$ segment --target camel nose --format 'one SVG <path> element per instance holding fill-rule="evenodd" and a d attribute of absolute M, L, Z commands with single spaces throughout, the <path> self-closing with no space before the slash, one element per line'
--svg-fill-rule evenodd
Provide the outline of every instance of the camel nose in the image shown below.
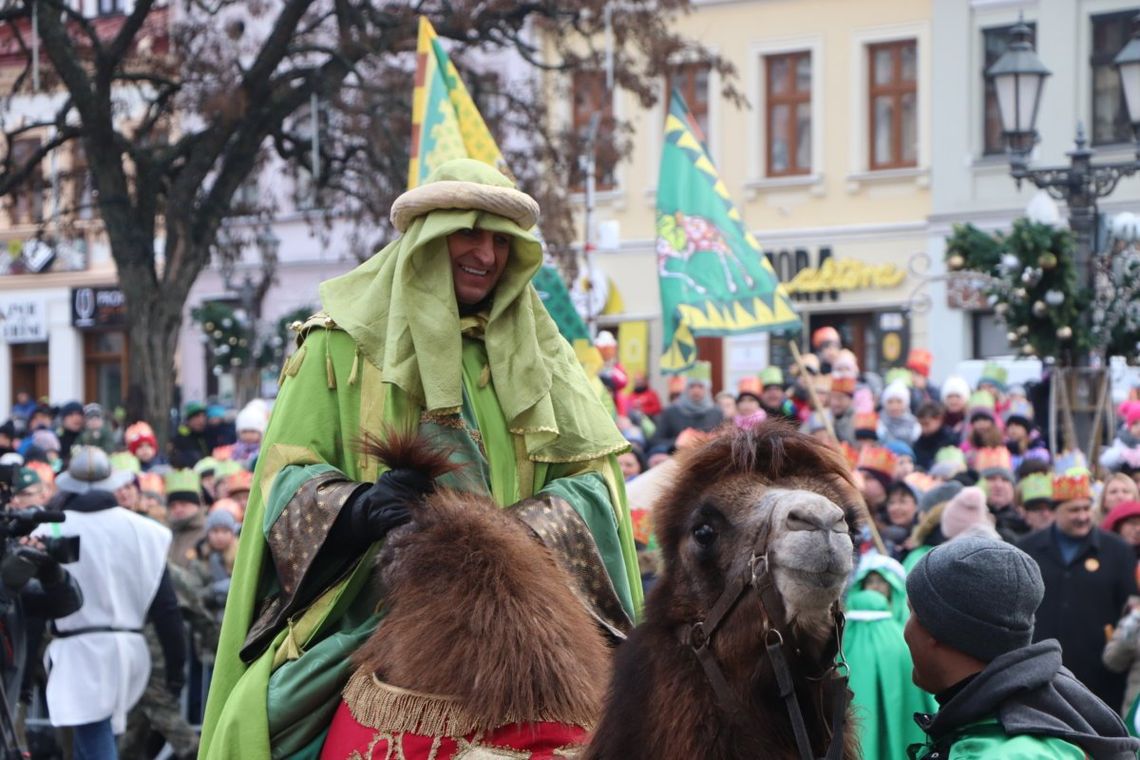
<path fill-rule="evenodd" d="M 821 531 L 846 533 L 848 530 L 842 510 L 830 503 L 812 503 L 804 505 L 797 505 L 789 510 L 786 520 L 786 526 L 789 531 Z"/>

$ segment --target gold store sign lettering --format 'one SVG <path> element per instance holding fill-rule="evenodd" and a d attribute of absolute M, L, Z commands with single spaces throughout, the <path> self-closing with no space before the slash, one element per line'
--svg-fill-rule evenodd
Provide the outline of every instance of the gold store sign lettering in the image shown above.
<path fill-rule="evenodd" d="M 789 293 L 820 293 L 828 291 L 849 291 L 869 289 L 888 289 L 896 287 L 902 283 L 906 276 L 905 272 L 892 263 L 873 265 L 853 259 L 826 259 L 819 268 L 803 268 L 784 286 Z"/>

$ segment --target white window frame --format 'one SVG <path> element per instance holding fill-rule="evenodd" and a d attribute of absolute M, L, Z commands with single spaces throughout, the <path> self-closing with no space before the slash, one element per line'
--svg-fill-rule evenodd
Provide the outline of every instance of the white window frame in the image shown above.
<path fill-rule="evenodd" d="M 749 147 L 749 179 L 745 186 L 751 191 L 795 187 L 811 187 L 822 191 L 823 173 L 825 158 L 824 148 L 825 94 L 824 72 L 825 66 L 823 36 L 816 35 L 807 37 L 773 39 L 755 43 L 749 47 L 748 92 L 756 107 L 750 110 L 748 115 Z M 765 60 L 767 56 L 809 52 L 811 62 L 811 162 L 809 172 L 803 175 L 769 177 L 767 163 L 767 88 Z"/>
<path fill-rule="evenodd" d="M 850 72 L 851 112 L 848 120 L 849 134 L 848 192 L 857 192 L 865 181 L 901 179 L 916 179 L 922 187 L 928 186 L 931 161 L 931 120 L 932 56 L 930 21 L 922 21 L 853 30 L 850 37 Z M 869 150 L 869 98 L 870 74 L 868 56 L 868 46 L 880 43 L 896 42 L 911 39 L 916 41 L 917 87 L 916 109 L 918 145 L 916 166 L 902 169 L 871 170 Z"/>

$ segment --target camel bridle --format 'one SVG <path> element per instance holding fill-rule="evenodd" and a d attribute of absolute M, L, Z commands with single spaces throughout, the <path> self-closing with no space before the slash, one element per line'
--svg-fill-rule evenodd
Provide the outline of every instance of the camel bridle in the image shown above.
<path fill-rule="evenodd" d="M 779 696 L 783 699 L 792 727 L 800 760 L 819 760 L 814 755 L 785 650 L 788 645 L 786 610 L 777 589 L 767 554 L 753 553 L 744 572 L 731 577 L 707 616 L 680 630 L 680 641 L 694 652 L 724 712 L 743 721 L 747 716 L 744 706 L 729 684 L 711 646 L 713 638 L 722 624 L 746 593 L 753 591 L 757 593 L 764 616 L 764 644 L 776 677 Z M 846 619 L 837 601 L 832 608 L 833 636 L 828 639 L 823 661 L 832 663 L 822 674 L 808 679 L 819 682 L 821 701 L 831 696 L 833 705 L 830 723 L 831 737 L 827 751 L 821 760 L 840 760 L 844 749 L 843 734 L 847 708 L 851 695 L 848 689 L 848 667 L 842 653 L 842 635 Z"/>

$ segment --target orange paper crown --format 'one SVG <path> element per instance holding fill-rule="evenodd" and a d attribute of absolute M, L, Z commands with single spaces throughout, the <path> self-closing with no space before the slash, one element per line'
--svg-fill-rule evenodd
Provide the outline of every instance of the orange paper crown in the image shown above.
<path fill-rule="evenodd" d="M 845 441 L 840 443 L 840 449 L 850 468 L 855 469 L 859 456 L 859 452 L 850 444 Z"/>
<path fill-rule="evenodd" d="M 885 475 L 890 478 L 894 478 L 897 462 L 897 456 L 892 452 L 884 447 L 878 446 L 866 446 L 860 451 L 857 463 L 857 467 L 875 471 Z"/>
<path fill-rule="evenodd" d="M 831 383 L 831 391 L 845 393 L 854 396 L 856 387 L 856 381 L 854 377 L 844 376 L 837 377 L 833 376 Z"/>
<path fill-rule="evenodd" d="M 680 375 L 672 375 L 668 381 L 668 393 L 680 393 L 685 390 L 686 378 Z"/>
<path fill-rule="evenodd" d="M 737 389 L 739 394 L 747 393 L 760 396 L 763 390 L 759 378 L 754 376 L 749 376 L 741 379 L 738 383 Z"/>
<path fill-rule="evenodd" d="M 975 452 L 974 461 L 974 469 L 983 474 L 988 470 L 999 469 L 1012 471 L 1012 460 L 1008 448 L 1002 446 L 981 448 Z"/>
<path fill-rule="evenodd" d="M 1089 474 L 1085 473 L 1073 474 L 1054 475 L 1053 482 L 1053 501 L 1060 503 L 1069 501 L 1088 500 L 1092 498 Z"/>
<path fill-rule="evenodd" d="M 855 430 L 877 430 L 879 420 L 878 415 L 874 412 L 857 413 L 854 417 L 853 422 Z"/>

